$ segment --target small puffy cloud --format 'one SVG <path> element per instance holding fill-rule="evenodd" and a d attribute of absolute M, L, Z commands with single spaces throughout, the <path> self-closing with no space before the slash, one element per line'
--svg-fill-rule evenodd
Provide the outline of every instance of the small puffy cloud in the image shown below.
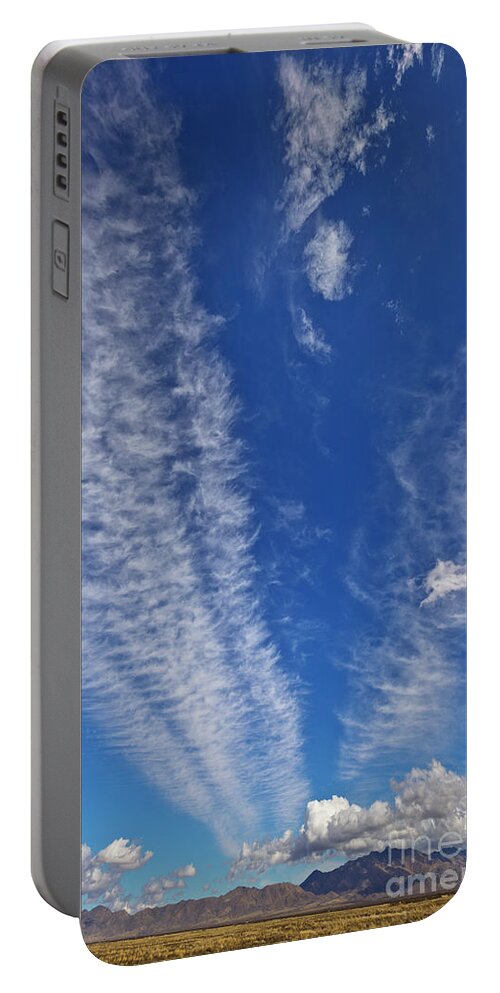
<path fill-rule="evenodd" d="M 163 905 L 171 892 L 185 889 L 186 885 L 185 879 L 191 878 L 196 875 L 196 867 L 191 862 L 174 870 L 168 876 L 161 876 L 153 877 L 144 884 L 139 897 L 135 904 L 134 910 L 139 910 Z"/>
<path fill-rule="evenodd" d="M 255 842 L 251 844 L 246 842 L 243 843 L 239 857 L 232 863 L 229 874 L 230 879 L 244 871 L 263 872 L 276 865 L 293 861 L 294 839 L 293 833 L 289 828 L 282 836 L 262 843 Z"/>
<path fill-rule="evenodd" d="M 332 301 L 340 301 L 351 292 L 350 280 L 353 270 L 349 260 L 349 250 L 353 241 L 353 237 L 348 227 L 342 220 L 338 222 L 323 222 L 312 239 L 306 246 L 304 253 L 307 277 L 313 291 L 320 293 L 325 299 Z"/>
<path fill-rule="evenodd" d="M 124 838 L 117 838 L 95 855 L 85 842 L 81 850 L 82 876 L 82 894 L 83 902 L 92 905 L 99 903 L 114 911 L 125 910 L 131 914 L 146 908 L 162 905 L 170 891 L 183 890 L 186 886 L 185 879 L 196 875 L 196 867 L 191 863 L 176 868 L 169 875 L 152 877 L 143 886 L 140 894 L 136 899 L 126 894 L 123 885 L 123 877 L 126 872 L 134 871 L 145 865 L 153 855 L 152 851 L 142 852 L 142 847 Z"/>
<path fill-rule="evenodd" d="M 128 839 L 120 838 L 114 840 L 97 854 L 96 859 L 99 862 L 118 867 L 121 871 L 125 871 L 137 869 L 144 865 L 153 855 L 153 851 L 146 851 L 143 856 L 141 846 L 132 844 Z"/>
<path fill-rule="evenodd" d="M 394 68 L 396 80 L 395 85 L 397 86 L 401 85 L 402 79 L 405 73 L 414 65 L 423 62 L 423 44 L 403 44 L 399 45 L 389 46 L 388 51 L 388 60 L 390 65 Z"/>
<path fill-rule="evenodd" d="M 112 871 L 105 869 L 96 863 L 88 846 L 82 845 L 82 895 L 92 897 L 99 897 L 105 894 L 112 887 L 116 877 Z"/>
<path fill-rule="evenodd" d="M 131 911 L 133 907 L 129 897 L 125 895 L 122 884 L 123 873 L 141 868 L 152 856 L 154 852 L 146 851 L 143 855 L 141 845 L 135 845 L 127 839 L 120 838 L 113 841 L 95 855 L 87 844 L 83 844 L 81 853 L 82 871 L 82 896 L 84 901 L 88 901 L 94 904 L 98 902 L 108 907 L 113 911 L 126 910 Z"/>
<path fill-rule="evenodd" d="M 170 892 L 185 888 L 185 884 L 183 880 L 174 880 L 169 877 L 161 876 L 157 877 L 152 877 L 142 888 L 141 893 L 134 905 L 134 912 L 146 909 L 164 905 Z"/>
<path fill-rule="evenodd" d="M 332 351 L 330 344 L 326 341 L 323 332 L 314 326 L 312 320 L 302 308 L 298 308 L 294 328 L 294 335 L 299 345 L 308 353 L 319 360 L 326 361 L 330 359 Z"/>
<path fill-rule="evenodd" d="M 466 778 L 446 769 L 442 764 L 435 760 L 425 769 L 413 768 L 401 782 L 394 781 L 390 784 L 394 794 L 393 802 L 377 800 L 367 807 L 351 802 L 345 797 L 334 795 L 328 799 L 310 801 L 306 807 L 304 822 L 297 835 L 288 830 L 280 837 L 262 843 L 244 844 L 230 871 L 231 878 L 245 871 L 262 872 L 277 864 L 298 862 L 317 858 L 327 853 L 333 853 L 342 857 L 357 857 L 372 851 L 383 851 L 386 847 L 401 848 L 413 845 L 424 850 L 464 844 L 466 835 L 465 810 Z"/>
<path fill-rule="evenodd" d="M 93 857 L 93 854 L 90 846 L 85 843 L 81 844 L 81 864 L 83 869 L 89 865 Z"/>
<path fill-rule="evenodd" d="M 403 306 L 401 300 L 397 299 L 391 299 L 383 302 L 383 307 L 393 314 L 395 324 L 399 327 L 403 326 L 407 323 L 408 319 Z"/>
<path fill-rule="evenodd" d="M 421 602 L 420 606 L 429 605 L 450 594 L 466 588 L 466 574 L 465 567 L 450 561 L 443 561 L 438 559 L 434 568 L 430 570 L 424 582 L 424 586 L 427 596 Z"/>
<path fill-rule="evenodd" d="M 196 867 L 191 863 L 174 870 L 173 875 L 178 878 L 183 878 L 194 877 L 196 874 Z"/>
<path fill-rule="evenodd" d="M 426 140 L 428 144 L 432 144 L 435 140 L 436 136 L 434 127 L 430 124 L 428 124 L 426 128 Z"/>

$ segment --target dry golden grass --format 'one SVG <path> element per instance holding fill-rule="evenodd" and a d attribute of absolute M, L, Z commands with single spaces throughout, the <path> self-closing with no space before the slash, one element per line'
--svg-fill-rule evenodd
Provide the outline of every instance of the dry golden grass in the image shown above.
<path fill-rule="evenodd" d="M 114 941 L 90 943 L 88 947 L 96 957 L 106 962 L 119 965 L 134 965 L 296 940 L 376 928 L 422 920 L 436 911 L 451 898 L 447 894 L 418 900 L 394 903 L 388 903 L 344 910 L 326 911 L 314 914 L 218 927 L 166 935 Z"/>

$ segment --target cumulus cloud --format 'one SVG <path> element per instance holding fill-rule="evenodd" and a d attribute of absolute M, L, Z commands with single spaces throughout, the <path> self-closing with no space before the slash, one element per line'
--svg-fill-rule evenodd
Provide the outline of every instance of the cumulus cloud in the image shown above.
<path fill-rule="evenodd" d="M 97 861 L 88 845 L 83 844 L 81 857 L 82 867 L 82 895 L 83 901 L 87 898 L 93 900 L 103 899 L 114 908 L 114 904 L 117 893 L 117 887 L 119 879 L 119 873 L 110 869 L 106 869 L 103 865 Z"/>
<path fill-rule="evenodd" d="M 425 851 L 463 845 L 466 838 L 466 783 L 465 778 L 447 769 L 435 759 L 426 769 L 413 768 L 400 782 L 393 780 L 391 786 L 394 795 L 392 802 L 377 800 L 366 808 L 343 797 L 334 795 L 328 799 L 310 801 L 306 808 L 304 822 L 296 835 L 289 829 L 281 837 L 262 843 L 245 844 L 231 868 L 231 877 L 247 871 L 263 872 L 274 865 L 313 859 L 329 854 L 350 858 L 391 847 L 395 849 L 413 846 Z"/>
<path fill-rule="evenodd" d="M 146 909 L 164 905 L 172 891 L 176 891 L 183 890 L 186 885 L 182 879 L 173 879 L 169 877 L 161 876 L 156 877 L 152 877 L 142 888 L 139 896 L 130 907 L 131 912 L 137 912 Z"/>
<path fill-rule="evenodd" d="M 403 77 L 408 70 L 416 64 L 423 64 L 423 44 L 409 44 L 389 46 L 388 51 L 388 58 L 389 64 L 395 69 L 395 86 L 401 85 Z"/>
<path fill-rule="evenodd" d="M 146 851 L 143 856 L 141 846 L 132 844 L 128 839 L 120 838 L 113 841 L 96 855 L 96 861 L 118 867 L 123 871 L 133 870 L 142 867 L 153 855 L 153 851 Z"/>
<path fill-rule="evenodd" d="M 173 875 L 181 879 L 186 878 L 194 877 L 196 874 L 196 867 L 191 863 L 181 867 L 174 871 Z"/>
<path fill-rule="evenodd" d="M 332 350 L 331 345 L 327 342 L 322 331 L 314 326 L 312 321 L 303 308 L 299 308 L 296 313 L 296 318 L 294 324 L 294 332 L 296 340 L 303 349 L 311 355 L 321 361 L 327 361 L 331 358 Z"/>
<path fill-rule="evenodd" d="M 142 847 L 122 837 L 113 841 L 95 855 L 87 844 L 83 844 L 81 857 L 82 867 L 82 900 L 92 904 L 101 903 L 109 907 L 113 911 L 131 908 L 130 900 L 125 895 L 122 884 L 122 876 L 124 872 L 137 870 L 147 863 L 154 853 L 151 851 L 142 852 Z"/>
<path fill-rule="evenodd" d="M 327 197 L 334 195 L 342 185 L 348 170 L 353 169 L 366 173 L 369 151 L 383 141 L 387 142 L 387 132 L 395 117 L 382 101 L 372 113 L 368 111 L 366 105 L 367 75 L 365 70 L 357 69 L 347 72 L 340 67 L 331 67 L 320 61 L 307 65 L 298 59 L 283 55 L 279 62 L 278 80 L 283 94 L 283 107 L 278 120 L 283 129 L 285 149 L 284 159 L 287 175 L 278 206 L 285 214 L 285 234 L 296 232 Z"/>
<path fill-rule="evenodd" d="M 429 145 L 434 143 L 436 136 L 434 127 L 430 123 L 426 128 L 426 140 Z"/>
<path fill-rule="evenodd" d="M 351 292 L 351 278 L 354 270 L 349 260 L 349 250 L 353 241 L 353 237 L 348 227 L 342 220 L 338 222 L 324 222 L 320 224 L 315 235 L 307 245 L 304 250 L 307 277 L 313 291 L 320 293 L 326 299 L 332 301 L 340 301 Z"/>
<path fill-rule="evenodd" d="M 186 886 L 185 879 L 195 877 L 197 868 L 191 863 L 177 868 L 167 875 L 152 877 L 143 885 L 138 897 L 134 898 L 125 892 L 123 881 L 124 874 L 142 868 L 153 856 L 153 851 L 142 852 L 142 846 L 135 844 L 124 838 L 118 838 L 95 854 L 87 844 L 82 844 L 82 903 L 92 905 L 103 904 L 113 911 L 125 910 L 130 913 L 150 907 L 162 905 L 171 891 L 183 890 Z"/>
<path fill-rule="evenodd" d="M 240 412 L 230 369 L 216 348 L 221 319 L 208 313 L 200 299 L 195 273 L 195 251 L 200 239 L 193 219 L 197 196 L 183 182 L 177 149 L 181 118 L 166 102 L 151 99 L 147 69 L 132 61 L 96 68 L 87 80 L 83 100 L 83 136 L 87 162 L 83 177 L 83 482 L 83 703 L 86 720 L 99 728 L 105 743 L 122 754 L 161 797 L 208 826 L 227 853 L 233 854 L 243 833 L 300 810 L 307 788 L 303 773 L 300 689 L 287 675 L 260 606 L 253 548 L 256 526 L 237 425 Z"/>
<path fill-rule="evenodd" d="M 421 602 L 420 606 L 428 605 L 434 603 L 449 594 L 466 588 L 466 574 L 465 567 L 450 561 L 443 561 L 438 559 L 434 568 L 429 571 L 424 582 L 424 586 L 428 595 Z"/>

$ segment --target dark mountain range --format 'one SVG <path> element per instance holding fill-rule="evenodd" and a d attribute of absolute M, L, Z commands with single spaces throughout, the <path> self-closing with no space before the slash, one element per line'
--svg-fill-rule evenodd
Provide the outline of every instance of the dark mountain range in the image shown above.
<path fill-rule="evenodd" d="M 324 901 L 292 884 L 278 883 L 259 888 L 240 886 L 219 897 L 183 900 L 173 904 L 143 910 L 131 915 L 125 911 L 113 912 L 102 906 L 82 912 L 82 931 L 87 942 L 145 935 L 165 934 L 179 931 L 205 928 L 230 923 L 244 922 L 282 916 L 292 913 L 303 913 L 321 906 Z"/>
<path fill-rule="evenodd" d="M 347 862 L 335 869 L 328 872 L 317 870 L 311 873 L 301 885 L 301 889 L 319 896 L 327 895 L 346 898 L 349 902 L 375 896 L 388 896 L 386 888 L 387 882 L 395 877 L 407 880 L 410 876 L 422 874 L 436 873 L 436 887 L 440 888 L 440 877 L 447 868 L 457 871 L 461 880 L 465 866 L 465 850 L 452 858 L 450 854 L 435 852 L 429 857 L 416 851 L 403 853 L 397 850 L 387 849 L 380 853 L 375 852 Z M 419 889 L 416 885 L 411 888 L 416 892 L 405 895 L 419 895 Z M 395 896 L 397 887 L 395 882 L 390 889 Z"/>
<path fill-rule="evenodd" d="M 450 884 L 450 878 L 441 886 L 441 875 L 447 870 L 454 870 L 460 882 L 465 865 L 465 851 L 454 857 L 433 853 L 430 859 L 417 853 L 412 858 L 392 849 L 351 860 L 328 872 L 316 870 L 299 886 L 289 883 L 272 884 L 261 888 L 240 886 L 221 896 L 186 900 L 160 907 L 149 908 L 133 914 L 123 911 L 113 912 L 101 905 L 81 912 L 82 932 L 87 943 L 170 933 L 304 914 L 353 905 L 386 901 L 392 897 L 421 896 L 425 890 L 418 881 L 412 888 L 407 882 L 414 875 L 435 874 L 435 892 L 457 888 Z M 389 896 L 386 889 L 387 881 L 395 879 L 400 881 Z M 432 880 L 426 884 L 429 893 Z M 402 885 L 402 892 L 395 892 Z"/>

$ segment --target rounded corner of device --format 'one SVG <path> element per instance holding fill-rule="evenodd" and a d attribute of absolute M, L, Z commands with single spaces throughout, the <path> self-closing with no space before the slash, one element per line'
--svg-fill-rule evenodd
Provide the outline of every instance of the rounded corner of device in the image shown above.
<path fill-rule="evenodd" d="M 31 71 L 33 78 L 38 78 L 42 76 L 44 71 L 52 59 L 61 49 L 64 43 L 56 41 L 52 41 L 44 45 L 38 52 L 33 61 Z"/>
<path fill-rule="evenodd" d="M 42 867 L 36 863 L 32 863 L 31 868 L 31 877 L 34 885 L 41 898 L 50 906 L 57 911 L 67 916 L 75 917 L 79 917 L 79 910 L 69 904 L 67 900 L 58 896 L 53 888 L 48 881 L 47 876 Z"/>
<path fill-rule="evenodd" d="M 465 81 L 467 81 L 467 65 L 463 56 L 460 51 L 453 46 L 445 43 L 439 43 L 439 48 L 441 48 L 444 52 L 448 53 L 451 58 L 455 60 L 459 67 L 462 72 Z"/>

